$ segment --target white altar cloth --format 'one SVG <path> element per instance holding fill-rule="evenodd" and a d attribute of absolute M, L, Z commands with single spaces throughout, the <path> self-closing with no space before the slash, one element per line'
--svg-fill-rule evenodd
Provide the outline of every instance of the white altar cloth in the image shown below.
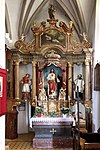
<path fill-rule="evenodd" d="M 67 122 L 73 122 L 73 126 L 75 126 L 75 122 L 74 117 L 70 116 L 69 116 L 65 118 L 61 117 L 32 117 L 30 120 L 30 126 L 32 129 L 32 122 L 62 122 L 67 121 L 65 122 L 69 121 Z"/>

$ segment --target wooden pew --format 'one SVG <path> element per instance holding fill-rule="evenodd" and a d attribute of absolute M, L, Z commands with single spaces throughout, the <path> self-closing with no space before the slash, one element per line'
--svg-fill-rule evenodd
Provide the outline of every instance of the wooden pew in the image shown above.
<path fill-rule="evenodd" d="M 84 133 L 80 132 L 80 142 L 81 150 L 100 150 L 100 134 L 98 133 Z M 77 133 L 74 137 L 74 150 L 78 150 L 78 144 L 77 146 L 78 141 L 78 137 Z"/>

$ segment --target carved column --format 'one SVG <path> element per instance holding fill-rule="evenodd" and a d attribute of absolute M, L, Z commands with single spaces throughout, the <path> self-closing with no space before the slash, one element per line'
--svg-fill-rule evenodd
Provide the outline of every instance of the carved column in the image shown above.
<path fill-rule="evenodd" d="M 90 79 L 89 75 L 91 75 L 89 73 L 90 69 L 89 71 L 90 67 L 89 64 L 89 60 L 85 60 L 85 101 L 89 100 L 90 91 L 89 80 Z"/>
<path fill-rule="evenodd" d="M 17 61 L 15 63 L 15 99 L 19 99 L 19 63 L 21 62 Z"/>
<path fill-rule="evenodd" d="M 73 66 L 71 62 L 68 62 L 68 97 L 69 95 L 72 100 L 72 76 L 73 70 Z"/>
<path fill-rule="evenodd" d="M 32 61 L 32 99 L 33 101 L 36 96 L 36 61 Z"/>

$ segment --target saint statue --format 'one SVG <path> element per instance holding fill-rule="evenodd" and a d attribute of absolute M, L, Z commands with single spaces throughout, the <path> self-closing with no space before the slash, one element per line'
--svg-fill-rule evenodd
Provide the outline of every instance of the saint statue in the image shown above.
<path fill-rule="evenodd" d="M 51 19 L 55 19 L 55 9 L 53 5 L 51 4 L 49 8 L 48 7 L 49 18 Z"/>
<path fill-rule="evenodd" d="M 22 79 L 21 82 L 23 84 L 22 91 L 22 99 L 30 99 L 30 94 L 31 96 L 30 91 L 31 93 L 31 87 L 30 89 L 31 85 L 30 74 L 27 73 Z"/>
<path fill-rule="evenodd" d="M 82 77 L 82 74 L 78 74 L 80 75 L 77 75 L 77 80 L 76 78 L 74 82 L 75 84 L 75 94 L 76 96 L 74 97 L 78 98 L 81 98 L 79 99 L 83 100 L 84 88 L 84 81 Z M 79 96 L 80 97 L 78 97 L 78 96 Z"/>

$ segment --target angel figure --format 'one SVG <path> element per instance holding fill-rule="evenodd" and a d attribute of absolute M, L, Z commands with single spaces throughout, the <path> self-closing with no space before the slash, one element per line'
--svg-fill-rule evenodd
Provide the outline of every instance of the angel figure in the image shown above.
<path fill-rule="evenodd" d="M 26 36 L 22 33 L 20 37 L 20 39 L 22 42 L 26 40 L 25 39 Z"/>
<path fill-rule="evenodd" d="M 84 41 L 88 42 L 87 38 L 87 34 L 84 32 L 81 34 L 80 34 L 83 38 Z"/>

